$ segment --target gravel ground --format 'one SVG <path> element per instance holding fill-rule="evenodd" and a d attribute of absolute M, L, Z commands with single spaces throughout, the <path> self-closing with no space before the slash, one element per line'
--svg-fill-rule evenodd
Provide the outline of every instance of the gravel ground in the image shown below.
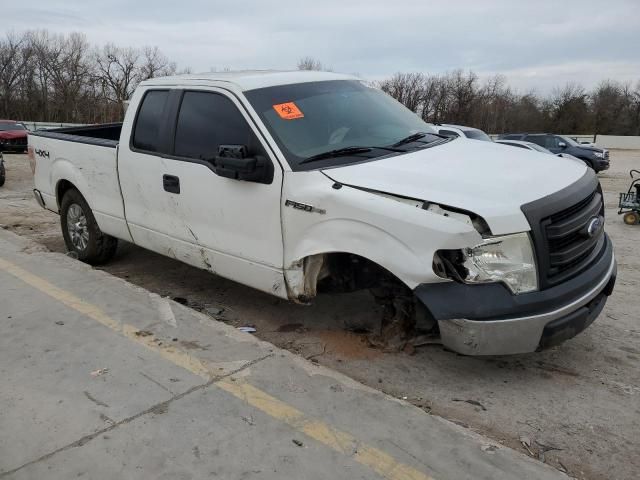
<path fill-rule="evenodd" d="M 104 270 L 162 295 L 176 298 L 225 322 L 236 326 L 249 325 L 256 327 L 259 337 L 346 374 L 370 386 L 410 401 L 432 414 L 444 417 L 548 463 L 580 479 L 633 479 L 640 468 L 640 301 L 640 226 L 625 226 L 617 213 L 617 192 L 626 191 L 629 182 L 628 170 L 640 167 L 640 151 L 612 151 L 612 169 L 600 175 L 606 199 L 608 231 L 614 242 L 618 263 L 618 280 L 615 292 L 598 320 L 582 334 L 560 346 L 541 353 L 506 357 L 470 358 L 444 351 L 440 345 L 428 345 L 410 353 L 385 353 L 368 347 L 363 331 L 376 327 L 379 312 L 367 293 L 320 297 L 312 308 L 294 305 L 128 244 L 121 244 L 117 256 Z M 0 225 L 35 240 L 54 251 L 65 251 L 57 216 L 39 208 L 31 196 L 32 176 L 25 155 L 7 155 L 7 184 L 0 189 Z"/>

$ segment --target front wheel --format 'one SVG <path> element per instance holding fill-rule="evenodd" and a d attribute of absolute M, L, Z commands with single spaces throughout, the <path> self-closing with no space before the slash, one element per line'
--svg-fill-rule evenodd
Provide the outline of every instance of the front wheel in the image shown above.
<path fill-rule="evenodd" d="M 62 231 L 67 250 L 76 254 L 79 260 L 94 265 L 106 263 L 115 254 L 117 247 L 117 239 L 101 232 L 89 206 L 81 194 L 76 189 L 71 189 L 64 194 L 61 204 L 60 213 Z"/>
<path fill-rule="evenodd" d="M 6 172 L 5 168 L 4 163 L 0 163 L 0 186 L 3 186 L 5 182 L 6 176 Z"/>

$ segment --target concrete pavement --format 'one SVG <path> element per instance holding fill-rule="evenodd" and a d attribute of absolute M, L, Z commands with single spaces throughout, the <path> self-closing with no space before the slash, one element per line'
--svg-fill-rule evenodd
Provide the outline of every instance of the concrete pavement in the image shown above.
<path fill-rule="evenodd" d="M 558 471 L 456 425 L 263 342 L 211 318 L 59 254 L 42 252 L 36 245 L 0 229 L 0 479 L 135 478 L 375 479 L 546 479 L 567 478 Z"/>

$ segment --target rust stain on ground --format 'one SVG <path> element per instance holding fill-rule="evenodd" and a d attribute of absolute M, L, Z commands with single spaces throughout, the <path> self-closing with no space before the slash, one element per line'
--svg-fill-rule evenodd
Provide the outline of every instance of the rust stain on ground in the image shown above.
<path fill-rule="evenodd" d="M 372 359 L 381 356 L 383 352 L 370 347 L 367 340 L 366 335 L 340 330 L 322 330 L 309 332 L 311 336 L 319 338 L 326 346 L 326 352 L 332 354 L 342 357 L 353 359 Z"/>

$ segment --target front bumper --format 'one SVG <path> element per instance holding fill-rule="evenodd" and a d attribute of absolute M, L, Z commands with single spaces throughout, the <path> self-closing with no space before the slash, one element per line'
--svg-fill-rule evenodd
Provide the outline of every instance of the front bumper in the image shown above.
<path fill-rule="evenodd" d="M 10 145 L 6 144 L 4 145 L 0 144 L 0 151 L 6 153 L 23 153 L 27 152 L 28 146 L 26 145 Z"/>
<path fill-rule="evenodd" d="M 609 160 L 599 159 L 595 159 L 594 162 L 595 170 L 599 172 L 600 171 L 607 170 L 610 168 L 610 164 Z"/>
<path fill-rule="evenodd" d="M 613 291 L 617 270 L 611 242 L 608 238 L 602 255 L 590 268 L 576 277 L 554 287 L 541 291 L 513 296 L 502 284 L 467 285 L 454 282 L 419 285 L 414 292 L 438 322 L 443 345 L 452 350 L 465 355 L 506 355 L 532 352 L 555 345 L 575 336 L 590 325 L 603 309 L 607 298 Z"/>

